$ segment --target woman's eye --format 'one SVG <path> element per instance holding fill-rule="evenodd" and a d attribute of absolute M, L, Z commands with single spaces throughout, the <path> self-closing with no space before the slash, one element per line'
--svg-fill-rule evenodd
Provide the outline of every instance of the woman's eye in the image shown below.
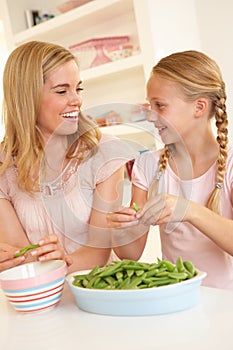
<path fill-rule="evenodd" d="M 81 87 L 79 87 L 75 90 L 78 92 L 85 90 Z"/>
<path fill-rule="evenodd" d="M 65 94 L 66 92 L 66 90 L 60 90 L 55 92 L 58 94 Z"/>

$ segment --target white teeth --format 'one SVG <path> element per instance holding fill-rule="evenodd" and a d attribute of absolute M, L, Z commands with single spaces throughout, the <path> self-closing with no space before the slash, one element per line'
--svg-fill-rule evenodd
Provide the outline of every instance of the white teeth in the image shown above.
<path fill-rule="evenodd" d="M 65 113 L 61 115 L 63 118 L 69 118 L 74 119 L 78 118 L 79 112 L 77 111 L 73 111 L 75 112 Z"/>

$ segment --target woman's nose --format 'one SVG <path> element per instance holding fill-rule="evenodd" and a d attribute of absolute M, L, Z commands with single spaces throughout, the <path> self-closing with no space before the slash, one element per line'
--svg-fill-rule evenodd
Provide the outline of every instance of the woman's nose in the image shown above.
<path fill-rule="evenodd" d="M 72 92 L 74 93 L 70 93 L 69 96 L 69 104 L 74 105 L 81 106 L 82 104 L 82 99 L 81 95 L 76 92 Z"/>

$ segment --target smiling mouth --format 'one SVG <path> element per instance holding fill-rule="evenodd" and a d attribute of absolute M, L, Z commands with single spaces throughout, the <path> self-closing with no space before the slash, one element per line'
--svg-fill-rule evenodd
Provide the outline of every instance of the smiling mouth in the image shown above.
<path fill-rule="evenodd" d="M 157 127 L 159 134 L 163 132 L 167 127 L 165 126 L 160 126 L 162 127 Z"/>
<path fill-rule="evenodd" d="M 61 114 L 61 117 L 65 119 L 76 120 L 77 120 L 79 115 L 79 111 L 75 111 L 73 112 L 65 113 Z"/>

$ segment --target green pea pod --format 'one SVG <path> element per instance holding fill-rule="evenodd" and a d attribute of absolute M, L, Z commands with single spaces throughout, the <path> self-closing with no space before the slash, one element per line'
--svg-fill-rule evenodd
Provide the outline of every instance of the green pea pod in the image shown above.
<path fill-rule="evenodd" d="M 168 275 L 168 277 L 175 279 L 182 280 L 183 280 L 187 279 L 188 275 L 186 272 L 176 272 L 178 273 L 174 272 L 170 272 Z"/>
<path fill-rule="evenodd" d="M 185 272 L 185 269 L 182 258 L 180 257 L 178 257 L 176 261 L 176 266 L 178 270 L 178 272 Z"/>
<path fill-rule="evenodd" d="M 190 275 L 192 277 L 195 275 L 196 271 L 196 270 L 192 262 L 188 261 L 184 261 L 184 263 L 183 263 L 186 270 Z"/>
<path fill-rule="evenodd" d="M 36 248 L 40 247 L 39 246 L 38 244 L 32 244 L 34 245 L 30 245 L 25 247 L 21 249 L 18 253 L 14 254 L 14 258 L 19 257 L 23 255 L 29 250 Z"/>
<path fill-rule="evenodd" d="M 173 272 L 175 268 L 175 265 L 169 261 L 167 260 L 163 260 L 163 264 L 167 269 L 169 272 Z"/>

